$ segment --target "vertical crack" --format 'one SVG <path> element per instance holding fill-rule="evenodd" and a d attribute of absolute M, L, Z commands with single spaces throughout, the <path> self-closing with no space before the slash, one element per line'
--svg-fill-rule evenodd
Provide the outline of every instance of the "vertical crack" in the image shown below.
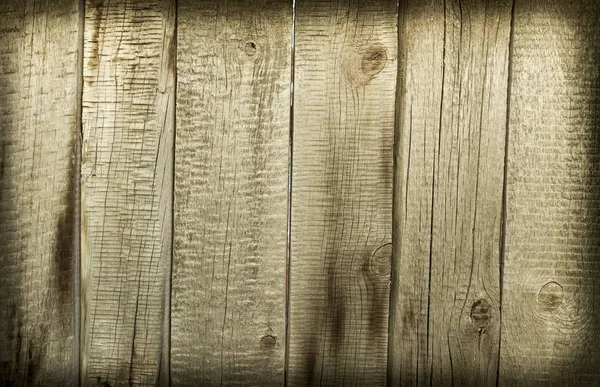
<path fill-rule="evenodd" d="M 503 294 L 503 284 L 504 266 L 506 242 L 507 201 L 508 156 L 509 147 L 510 109 L 510 100 L 511 96 L 513 55 L 514 51 L 514 31 L 515 9 L 515 0 L 513 0 L 511 9 L 510 32 L 508 52 L 507 95 L 506 120 L 505 143 L 503 181 L 502 206 L 501 227 L 500 245 L 499 248 L 500 253 L 499 276 L 499 295 L 500 299 L 499 306 L 499 340 L 498 344 L 499 348 L 498 353 L 496 385 L 498 387 L 500 378 L 501 345 L 502 341 L 502 316 Z"/>

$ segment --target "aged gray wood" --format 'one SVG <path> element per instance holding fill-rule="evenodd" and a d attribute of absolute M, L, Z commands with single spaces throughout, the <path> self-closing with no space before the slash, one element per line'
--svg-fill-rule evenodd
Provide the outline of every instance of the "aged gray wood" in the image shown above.
<path fill-rule="evenodd" d="M 496 385 L 498 364 L 500 324 L 500 247 L 507 104 L 508 60 L 512 3 L 508 0 L 491 2 L 481 0 L 428 2 L 403 0 L 400 9 L 400 80 L 398 90 L 398 103 L 394 225 L 394 263 L 390 337 L 390 385 Z"/>
<path fill-rule="evenodd" d="M 174 120 L 174 42 L 175 2 L 170 0 L 105 2 L 101 0 L 88 0 L 86 4 L 83 101 L 82 198 L 82 384 L 157 384 L 160 367 L 168 337 L 168 329 L 163 327 L 164 309 L 169 304 L 165 296 L 170 274 L 172 198 L 172 171 Z"/>
<path fill-rule="evenodd" d="M 397 1 L 354 2 L 313 0 L 296 2 L 292 198 L 288 382 L 289 386 L 322 385 L 336 386 L 349 385 L 386 385 L 386 371 L 391 244 L 394 109 L 397 63 Z"/>
<path fill-rule="evenodd" d="M 500 381 L 504 386 L 600 385 L 600 169 L 600 7 L 595 0 L 574 1 L 516 0 L 515 13 L 508 151 L 506 253 L 504 271 L 503 309 L 501 342 Z"/>
<path fill-rule="evenodd" d="M 0 1 L 0 297 L 0 385 L 72 385 L 76 383 L 78 369 L 76 295 L 76 253 L 74 241 L 76 237 L 76 180 L 77 84 L 79 4 L 76 0 L 61 0 L 48 3 L 16 1 Z"/>
<path fill-rule="evenodd" d="M 176 163 L 172 323 L 172 384 L 177 385 L 239 385 L 274 386 L 283 384 L 285 341 L 284 313 L 286 270 L 288 164 L 289 141 L 292 3 L 286 0 L 203 1 L 180 0 L 178 11 L 178 57 Z"/>

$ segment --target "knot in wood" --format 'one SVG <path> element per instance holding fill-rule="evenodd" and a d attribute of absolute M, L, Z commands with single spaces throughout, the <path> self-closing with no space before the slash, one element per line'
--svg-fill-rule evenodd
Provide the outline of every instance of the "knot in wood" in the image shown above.
<path fill-rule="evenodd" d="M 267 350 L 272 349 L 275 347 L 276 343 L 276 339 L 274 336 L 270 335 L 265 335 L 267 336 L 262 337 L 260 341 L 260 345 L 261 349 Z"/>
<path fill-rule="evenodd" d="M 371 255 L 369 265 L 372 272 L 379 276 L 389 276 L 391 271 L 392 245 L 391 243 L 387 243 L 377 248 Z"/>
<path fill-rule="evenodd" d="M 364 75 L 371 77 L 377 74 L 382 71 L 385 66 L 387 62 L 387 55 L 386 50 L 382 47 L 376 46 L 372 46 L 363 52 L 361 58 L 361 69 Z"/>
<path fill-rule="evenodd" d="M 355 47 L 351 49 L 342 50 L 342 72 L 349 83 L 355 86 L 361 87 L 367 84 L 378 74 L 384 69 L 388 61 L 387 52 L 383 46 L 378 44 L 368 46 L 365 48 Z"/>
<path fill-rule="evenodd" d="M 474 326 L 480 329 L 484 328 L 488 325 L 491 318 L 491 304 L 485 299 L 478 299 L 472 305 L 470 314 L 471 320 Z"/>
<path fill-rule="evenodd" d="M 537 297 L 537 302 L 541 309 L 549 311 L 556 310 L 562 303 L 564 299 L 564 294 L 562 286 L 556 282 L 552 281 L 545 284 L 540 290 Z"/>

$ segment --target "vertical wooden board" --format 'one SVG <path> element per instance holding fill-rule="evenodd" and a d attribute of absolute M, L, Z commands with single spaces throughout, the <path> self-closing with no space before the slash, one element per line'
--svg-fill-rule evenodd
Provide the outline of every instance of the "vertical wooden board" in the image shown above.
<path fill-rule="evenodd" d="M 563 386 L 600 385 L 600 247 L 600 80 L 600 3 L 594 0 L 578 1 L 527 1 L 517 0 L 515 10 L 508 151 L 506 253 L 504 272 L 502 341 L 501 346 L 500 385 L 513 386 L 559 385 Z"/>
<path fill-rule="evenodd" d="M 76 204 L 77 190 L 75 184 L 78 166 L 76 156 L 78 90 L 78 1 L 60 0 L 43 4 L 32 1 L 1 1 L 0 9 L 0 272 L 0 385 L 75 385 L 78 369 L 76 290 Z"/>
<path fill-rule="evenodd" d="M 172 381 L 174 385 L 279 385 L 283 383 L 285 340 L 284 316 L 287 225 L 288 158 L 289 148 L 292 6 L 291 1 L 275 0 L 216 1 L 179 0 L 178 13 L 178 57 L 176 163 L 172 323 Z"/>
<path fill-rule="evenodd" d="M 161 362 L 167 360 L 160 355 L 169 336 L 164 334 L 163 319 L 170 273 L 172 198 L 172 171 L 174 115 L 174 36 L 175 2 L 170 0 L 118 1 L 88 0 L 86 4 L 83 101 L 82 200 L 82 383 L 118 385 L 129 384 L 156 384 Z"/>
<path fill-rule="evenodd" d="M 390 385 L 496 385 L 500 327 L 500 250 L 506 127 L 509 48 L 512 4 L 510 0 L 491 2 L 481 0 L 459 1 L 423 1 L 402 0 L 400 10 L 400 75 L 398 101 L 394 220 L 394 263 L 390 326 Z"/>
<path fill-rule="evenodd" d="M 313 0 L 296 2 L 295 61 L 291 230 L 288 386 L 319 385 L 385 385 L 388 329 L 389 281 L 391 250 L 394 108 L 397 65 L 397 1 L 354 2 Z"/>

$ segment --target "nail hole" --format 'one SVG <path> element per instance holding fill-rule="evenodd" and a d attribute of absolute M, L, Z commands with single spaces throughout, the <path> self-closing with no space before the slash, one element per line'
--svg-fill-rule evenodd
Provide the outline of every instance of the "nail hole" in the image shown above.
<path fill-rule="evenodd" d="M 272 349 L 275 347 L 276 343 L 276 339 L 274 336 L 270 335 L 265 335 L 260 341 L 260 347 L 265 350 Z"/>
<path fill-rule="evenodd" d="M 248 56 L 252 56 L 255 55 L 257 49 L 255 43 L 251 41 L 250 41 L 246 43 L 245 47 L 245 51 Z"/>

